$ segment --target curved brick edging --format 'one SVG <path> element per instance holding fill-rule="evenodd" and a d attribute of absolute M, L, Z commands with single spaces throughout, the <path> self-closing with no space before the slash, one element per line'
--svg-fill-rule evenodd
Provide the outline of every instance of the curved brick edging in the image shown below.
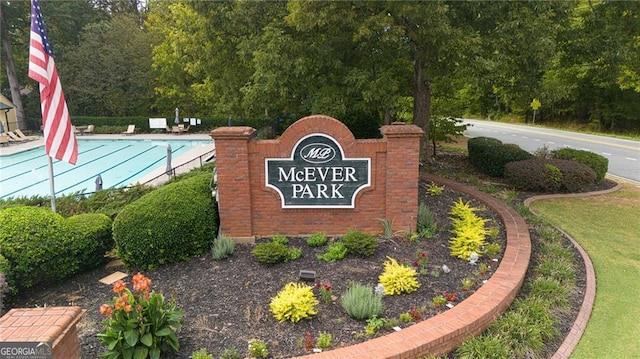
<path fill-rule="evenodd" d="M 568 233 L 557 227 L 554 227 L 570 240 L 573 245 L 579 252 L 584 262 L 586 275 L 586 285 L 583 302 L 572 328 L 551 359 L 565 359 L 569 357 L 577 345 L 583 334 L 591 314 L 595 300 L 596 290 L 596 279 L 594 267 L 588 255 L 584 250 L 579 243 L 574 240 Z M 559 198 L 580 197 L 585 197 L 605 194 L 617 191 L 623 186 L 619 183 L 611 189 L 601 191 L 575 194 L 547 195 L 534 196 L 526 199 L 523 204 L 527 207 L 530 208 L 530 204 L 538 200 Z M 539 215 L 536 213 L 530 209 L 532 213 Z"/>
<path fill-rule="evenodd" d="M 456 191 L 468 194 L 488 207 L 502 219 L 506 232 L 506 248 L 499 266 L 489 280 L 472 295 L 451 309 L 443 313 L 396 332 L 361 343 L 320 353 L 303 356 L 297 359 L 395 359 L 414 358 L 420 355 L 432 354 L 440 355 L 455 349 L 464 339 L 480 333 L 500 314 L 507 309 L 517 294 L 523 283 L 529 263 L 531 251 L 531 243 L 527 224 L 517 212 L 503 202 L 476 189 L 430 174 L 423 174 L 427 179 L 449 187 Z"/>

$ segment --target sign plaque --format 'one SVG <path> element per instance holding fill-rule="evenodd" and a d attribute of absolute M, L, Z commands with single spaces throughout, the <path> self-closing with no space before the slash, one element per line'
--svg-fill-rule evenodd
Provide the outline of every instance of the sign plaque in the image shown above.
<path fill-rule="evenodd" d="M 356 195 L 361 190 L 370 186 L 371 168 L 371 158 L 345 158 L 343 150 L 339 143 L 331 136 L 320 133 L 315 133 L 306 136 L 297 142 L 293 148 L 290 158 L 265 158 L 265 170 L 266 186 L 275 189 L 280 195 L 282 208 L 354 208 Z"/>

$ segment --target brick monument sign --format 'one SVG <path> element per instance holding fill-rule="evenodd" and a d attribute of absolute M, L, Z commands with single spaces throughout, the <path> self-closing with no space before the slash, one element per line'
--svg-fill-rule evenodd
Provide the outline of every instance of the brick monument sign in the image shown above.
<path fill-rule="evenodd" d="M 382 126 L 381 131 L 384 138 L 357 140 L 344 124 L 330 116 L 314 115 L 297 120 L 277 140 L 257 140 L 252 137 L 256 129 L 240 126 L 218 128 L 210 132 L 216 146 L 217 192 L 220 220 L 220 234 L 242 242 L 253 242 L 256 236 L 289 235 L 309 235 L 319 231 L 330 235 L 341 235 L 352 229 L 375 234 L 382 230 L 379 219 L 392 220 L 394 230 L 415 231 L 418 202 L 419 146 L 423 131 L 417 126 L 401 124 Z"/>

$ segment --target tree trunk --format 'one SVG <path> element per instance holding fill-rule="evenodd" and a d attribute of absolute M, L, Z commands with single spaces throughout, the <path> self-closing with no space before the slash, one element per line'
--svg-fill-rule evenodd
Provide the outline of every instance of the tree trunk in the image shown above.
<path fill-rule="evenodd" d="M 3 49 L 6 56 L 0 56 L 5 66 L 10 87 L 12 100 L 16 113 L 17 125 L 20 130 L 26 130 L 26 123 L 24 115 L 24 111 L 21 99 L 20 88 L 18 78 L 13 59 L 13 54 L 8 33 L 5 31 L 0 31 L 0 35 Z M 3 22 L 3 17 L 2 12 L 0 10 L 0 22 Z"/>
<path fill-rule="evenodd" d="M 385 125 L 389 125 L 391 122 L 391 113 L 389 109 L 387 108 L 384 113 L 384 120 L 383 124 Z"/>
<path fill-rule="evenodd" d="M 430 115 L 430 85 L 428 79 L 425 78 L 424 73 L 424 60 L 426 56 L 423 51 L 417 51 L 417 55 L 414 61 L 413 95 L 414 99 L 413 110 L 413 123 L 423 129 L 424 135 L 421 140 L 420 151 L 420 159 L 421 163 L 425 163 L 428 159 L 428 153 L 429 149 L 428 142 L 429 123 Z"/>

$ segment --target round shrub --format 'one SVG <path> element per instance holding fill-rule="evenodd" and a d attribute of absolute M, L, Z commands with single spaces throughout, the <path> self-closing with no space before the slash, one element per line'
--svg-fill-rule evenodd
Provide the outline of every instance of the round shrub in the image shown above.
<path fill-rule="evenodd" d="M 318 232 L 320 233 L 315 233 L 308 237 L 306 241 L 307 245 L 311 247 L 319 247 L 325 245 L 327 242 L 326 234 L 324 233 Z"/>
<path fill-rule="evenodd" d="M 486 167 L 486 163 L 489 152 L 490 154 L 496 148 L 502 146 L 502 142 L 498 139 L 487 137 L 475 137 L 469 139 L 467 145 L 469 160 L 471 164 L 478 168 L 482 168 Z"/>
<path fill-rule="evenodd" d="M 280 242 L 275 242 L 271 242 L 261 243 L 256 245 L 252 251 L 252 253 L 260 263 L 267 264 L 272 264 L 288 262 L 298 259 L 302 253 L 301 249 L 291 247 L 291 248 Z"/>
<path fill-rule="evenodd" d="M 123 208 L 116 218 L 113 225 L 113 235 L 119 257 L 129 269 L 151 269 L 163 264 L 186 260 L 191 256 L 202 254 L 210 248 L 217 231 L 217 211 L 209 188 L 210 174 L 204 173 L 180 181 L 168 184 L 142 197 Z"/>
<path fill-rule="evenodd" d="M 507 163 L 515 161 L 519 161 L 533 158 L 533 155 L 514 144 L 504 144 L 496 139 L 483 137 L 469 139 L 468 143 L 469 157 L 471 163 L 483 173 L 495 177 L 502 177 L 504 173 L 504 168 Z"/>
<path fill-rule="evenodd" d="M 519 161 L 510 163 L 505 166 L 505 178 L 518 189 L 527 191 L 550 192 L 566 191 L 571 192 L 582 192 L 587 190 L 596 183 L 596 176 L 595 172 L 585 165 L 574 161 L 553 159 L 549 160 L 537 159 Z"/>
<path fill-rule="evenodd" d="M 78 264 L 78 270 L 81 271 L 94 268 L 105 261 L 105 254 L 113 248 L 114 244 L 112 236 L 112 221 L 106 214 L 90 213 L 69 217 L 65 222 L 69 230 L 71 252 L 75 254 L 74 258 Z"/>
<path fill-rule="evenodd" d="M 583 192 L 588 191 L 591 187 L 597 183 L 597 176 L 596 172 L 586 165 L 576 161 L 570 160 L 552 159 L 547 161 L 548 163 L 558 168 L 562 172 L 563 178 L 561 185 L 561 190 L 571 192 Z"/>
<path fill-rule="evenodd" d="M 294 323 L 302 319 L 308 319 L 317 313 L 316 307 L 319 303 L 313 293 L 313 287 L 299 283 L 290 282 L 270 301 L 270 309 L 279 322 L 290 321 Z"/>
<path fill-rule="evenodd" d="M 383 285 L 385 295 L 392 295 L 406 293 L 411 293 L 417 290 L 421 286 L 417 279 L 417 271 L 414 269 L 405 265 L 400 264 L 394 259 L 390 257 L 387 257 L 388 261 L 384 262 L 384 271 L 379 277 L 379 283 Z"/>
<path fill-rule="evenodd" d="M 558 182 L 554 176 L 555 172 L 551 167 L 547 166 L 546 160 L 538 159 L 531 159 L 529 160 L 519 161 L 508 163 L 505 167 L 504 177 L 513 185 L 518 189 L 527 191 L 544 192 L 555 192 L 560 188 L 561 182 Z"/>
<path fill-rule="evenodd" d="M 0 252 L 7 260 L 10 268 L 7 274 L 7 281 L 15 292 L 52 279 L 62 279 L 73 273 L 76 265 L 68 238 L 65 220 L 62 216 L 46 208 L 22 206 L 10 208 L 0 211 Z"/>
<path fill-rule="evenodd" d="M 605 157 L 589 151 L 569 148 L 564 148 L 552 151 L 552 157 L 556 159 L 572 160 L 584 164 L 593 170 L 596 174 L 596 179 L 597 183 L 601 183 L 606 175 L 608 168 L 608 159 Z"/>
<path fill-rule="evenodd" d="M 367 257 L 373 255 L 378 246 L 378 242 L 376 238 L 369 234 L 359 231 L 351 230 L 345 234 L 342 240 L 347 250 L 347 253 L 362 257 Z"/>

